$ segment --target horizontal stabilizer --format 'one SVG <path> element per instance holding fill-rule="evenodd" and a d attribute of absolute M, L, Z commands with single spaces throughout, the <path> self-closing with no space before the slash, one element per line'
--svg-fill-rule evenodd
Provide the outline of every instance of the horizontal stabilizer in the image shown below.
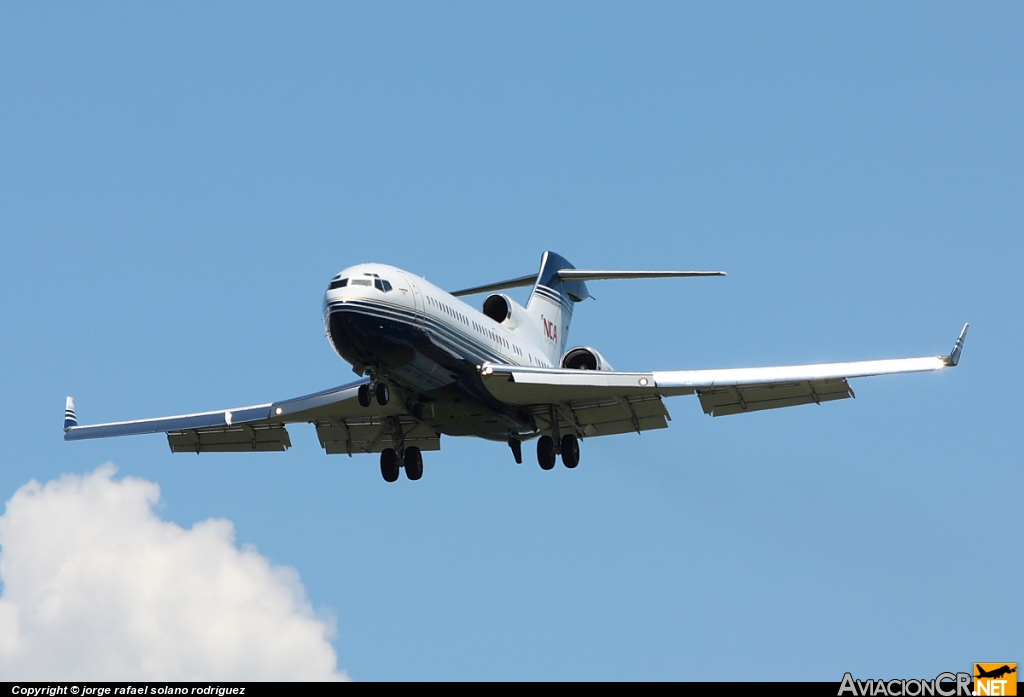
<path fill-rule="evenodd" d="M 534 284 L 537 278 L 535 273 L 530 275 L 495 283 L 468 288 L 453 292 L 450 294 L 456 297 L 472 295 L 509 289 L 519 287 L 530 286 Z"/>
<path fill-rule="evenodd" d="M 561 269 L 556 272 L 560 280 L 567 281 L 581 281 L 660 278 L 725 276 L 726 272 L 718 271 L 640 271 L 618 270 L 593 270 Z M 450 294 L 459 297 L 492 292 L 534 285 L 537 279 L 536 274 L 503 281 L 459 290 Z"/>
<path fill-rule="evenodd" d="M 562 269 L 558 271 L 558 276 L 563 280 L 570 281 L 583 281 L 629 279 L 666 278 L 681 277 L 696 277 L 725 276 L 726 272 L 718 271 L 638 271 Z"/>

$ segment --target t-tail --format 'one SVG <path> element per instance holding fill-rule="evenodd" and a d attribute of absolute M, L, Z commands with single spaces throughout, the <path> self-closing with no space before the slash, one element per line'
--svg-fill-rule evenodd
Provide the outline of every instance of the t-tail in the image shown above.
<path fill-rule="evenodd" d="M 564 353 L 575 303 L 581 302 L 590 296 L 586 285 L 587 281 L 608 280 L 724 276 L 724 271 L 654 271 L 614 270 L 579 270 L 557 253 L 547 251 L 542 255 L 540 272 L 535 276 L 530 275 L 455 291 L 451 294 L 458 297 L 533 285 L 533 290 L 526 307 L 526 314 L 541 336 L 546 357 L 556 366 Z M 497 313 L 501 317 L 508 309 L 507 303 L 501 303 L 502 310 Z"/>
<path fill-rule="evenodd" d="M 540 270 L 525 309 L 528 316 L 540 330 L 547 356 L 553 364 L 557 365 L 565 350 L 567 340 L 575 303 L 584 301 L 589 295 L 585 282 L 578 280 L 565 280 L 559 275 L 559 271 L 576 269 L 573 265 L 557 253 L 546 251 L 542 256 Z"/>

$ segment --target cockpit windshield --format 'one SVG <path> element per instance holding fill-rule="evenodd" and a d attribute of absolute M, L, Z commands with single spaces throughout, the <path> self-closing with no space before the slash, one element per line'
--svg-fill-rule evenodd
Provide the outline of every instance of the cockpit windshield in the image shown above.
<path fill-rule="evenodd" d="M 366 274 L 360 278 L 337 278 L 331 281 L 328 290 L 332 290 L 349 286 L 359 286 L 374 287 L 382 292 L 390 292 L 393 288 L 392 284 L 388 281 L 380 278 L 375 274 Z"/>

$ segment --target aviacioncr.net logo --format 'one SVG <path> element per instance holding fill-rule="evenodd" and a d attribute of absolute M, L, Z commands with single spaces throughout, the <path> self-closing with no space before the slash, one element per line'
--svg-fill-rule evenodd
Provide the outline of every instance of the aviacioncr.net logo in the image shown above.
<path fill-rule="evenodd" d="M 974 672 L 975 688 L 973 694 L 978 697 L 998 696 L 1003 697 L 1014 697 L 1017 693 L 1017 663 L 974 663 Z"/>
<path fill-rule="evenodd" d="M 837 697 L 848 695 L 856 697 L 972 697 L 971 683 L 972 677 L 970 673 L 962 672 L 957 673 L 943 672 L 931 680 L 918 679 L 864 680 L 855 680 L 848 671 L 844 676 Z"/>

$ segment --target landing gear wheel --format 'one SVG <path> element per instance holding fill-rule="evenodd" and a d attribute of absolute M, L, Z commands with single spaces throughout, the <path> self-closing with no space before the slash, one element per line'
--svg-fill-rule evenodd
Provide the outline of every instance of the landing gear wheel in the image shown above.
<path fill-rule="evenodd" d="M 385 481 L 390 482 L 396 482 L 399 476 L 399 459 L 396 451 L 390 447 L 382 451 L 380 460 L 381 466 L 381 472 Z"/>
<path fill-rule="evenodd" d="M 386 406 L 389 401 L 389 389 L 387 385 L 383 383 L 378 383 L 376 387 L 376 397 L 377 401 L 380 406 Z"/>
<path fill-rule="evenodd" d="M 365 384 L 358 387 L 358 401 L 361 407 L 369 407 L 371 403 L 371 398 L 369 386 Z"/>
<path fill-rule="evenodd" d="M 556 454 L 554 448 L 554 442 L 550 436 L 541 436 L 537 445 L 537 454 L 540 467 L 545 470 L 551 470 L 555 466 L 556 458 Z"/>
<path fill-rule="evenodd" d="M 561 440 L 561 455 L 562 461 L 565 467 L 570 469 L 574 468 L 579 464 L 580 456 L 579 444 L 576 436 L 571 434 L 565 434 Z"/>
<path fill-rule="evenodd" d="M 418 480 L 422 477 L 423 471 L 423 462 L 421 453 L 418 447 L 412 446 L 405 449 L 404 458 L 404 467 L 408 479 L 413 481 Z"/>

